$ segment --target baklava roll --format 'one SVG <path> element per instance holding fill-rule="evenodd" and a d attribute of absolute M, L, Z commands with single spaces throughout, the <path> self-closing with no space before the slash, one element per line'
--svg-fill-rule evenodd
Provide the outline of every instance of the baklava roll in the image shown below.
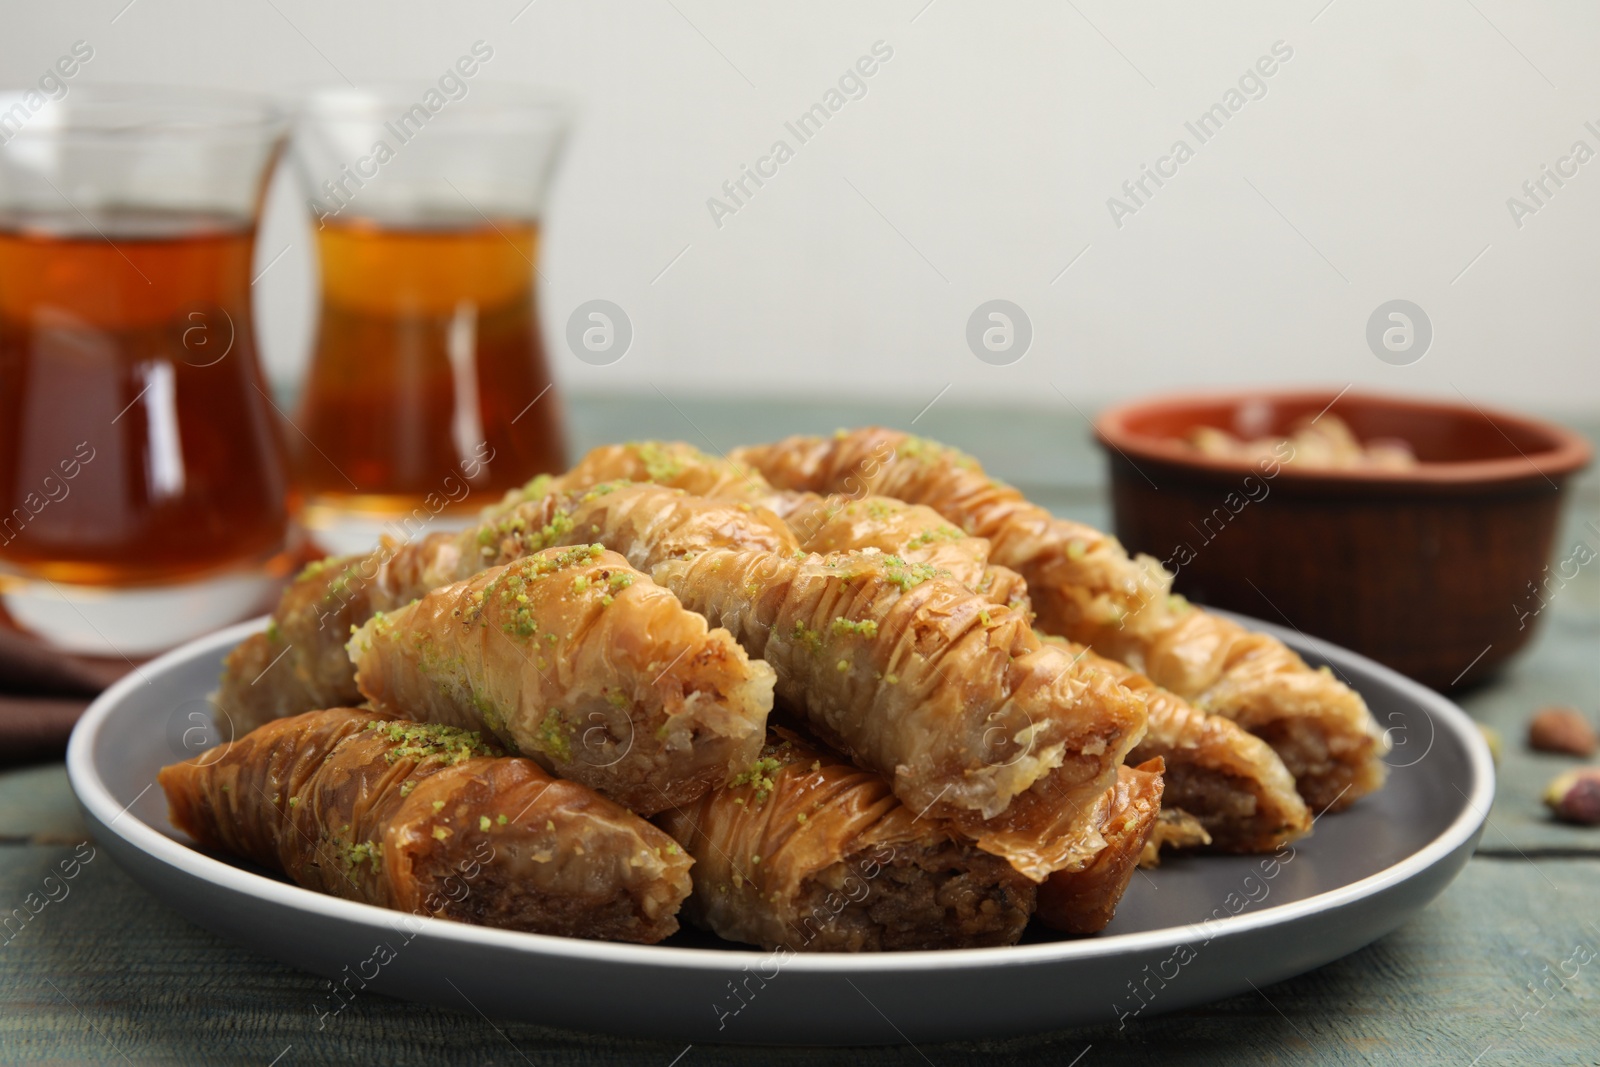
<path fill-rule="evenodd" d="M 362 692 L 381 712 L 489 732 L 510 750 L 645 815 L 691 800 L 748 768 L 763 744 L 775 679 L 771 667 L 749 657 L 727 632 L 709 629 L 706 621 L 615 553 L 590 545 L 544 551 L 431 592 L 404 608 L 375 617 L 358 629 L 348 646 Z"/>
<path fill-rule="evenodd" d="M 351 629 L 379 612 L 401 607 L 431 590 L 545 548 L 599 542 L 620 546 L 643 567 L 681 553 L 712 547 L 750 546 L 782 551 L 794 548 L 793 536 L 777 517 L 749 499 L 702 499 L 663 485 L 632 485 L 615 479 L 622 474 L 654 474 L 696 486 L 750 487 L 727 463 L 700 456 L 687 446 L 637 445 L 596 449 L 567 475 L 541 477 L 511 494 L 468 530 L 437 533 L 408 542 L 385 541 L 374 553 L 313 563 L 285 591 L 265 633 L 246 639 L 227 659 L 215 704 L 240 732 L 285 714 L 361 700 L 344 646 Z"/>
<path fill-rule="evenodd" d="M 1143 738 L 1129 754 L 1128 763 L 1135 764 L 1160 757 L 1165 762 L 1163 806 L 1188 813 L 1204 831 L 1205 843 L 1217 851 L 1255 853 L 1268 852 L 1311 831 L 1311 815 L 1296 789 L 1296 782 L 1272 747 L 1230 719 L 1199 710 L 1127 666 L 1060 638 L 1044 637 L 1047 642 L 1058 642 L 1088 669 L 1105 672 L 1146 701 L 1149 725 Z"/>
<path fill-rule="evenodd" d="M 1118 764 L 1144 733 L 1144 704 L 1105 673 L 1081 670 L 1061 648 L 1042 644 L 1024 617 L 986 600 L 932 568 L 873 551 L 792 557 L 757 551 L 711 550 L 691 559 L 665 562 L 655 569 L 656 580 L 775 669 L 779 696 L 804 715 L 818 736 L 865 767 L 889 776 L 896 795 L 921 816 L 948 821 L 1034 879 L 1087 862 L 1104 844 L 1091 825 L 1095 802 L 1113 782 Z"/>
<path fill-rule="evenodd" d="M 1141 668 L 1150 678 L 1204 710 L 1231 719 L 1272 746 L 1294 779 L 1299 795 L 1314 812 L 1339 811 L 1382 786 L 1388 769 L 1382 759 L 1390 744 L 1360 695 L 1325 668 L 1311 669 L 1300 656 L 1273 636 L 1255 632 L 1175 598 L 1171 624 L 1141 643 L 1136 654 L 1117 657 Z"/>
<path fill-rule="evenodd" d="M 694 858 L 694 889 L 683 915 L 724 938 L 793 952 L 910 950 L 1007 945 L 1017 942 L 1034 907 L 1035 885 L 1004 862 L 920 818 L 897 799 L 883 777 L 855 767 L 785 731 L 775 730 L 759 761 L 735 782 L 657 818 Z"/>
<path fill-rule="evenodd" d="M 1163 796 L 1163 769 L 1160 757 L 1136 766 L 1125 765 L 1119 768 L 1117 780 L 1105 797 L 1102 835 L 1108 844 L 1087 866 L 1079 870 L 1055 872 L 1038 888 L 1038 918 L 1048 927 L 1074 934 L 1088 934 L 1102 931 L 1110 922 L 1158 822 Z"/>
<path fill-rule="evenodd" d="M 988 477 L 975 459 L 946 446 L 896 431 L 868 428 L 826 437 L 794 437 L 771 444 L 737 448 L 730 458 L 759 472 L 777 489 L 821 493 L 876 494 L 930 507 L 967 534 L 990 542 L 992 562 L 1019 572 L 1026 581 L 1040 628 L 1095 645 L 1102 633 L 1138 625 L 1143 613 L 1166 599 L 1172 578 L 1150 557 L 1131 559 L 1115 539 L 1084 524 L 1058 518 L 1026 500 L 1018 490 Z"/>
<path fill-rule="evenodd" d="M 1316 810 L 1340 810 L 1383 784 L 1386 741 L 1360 696 L 1326 671 L 1314 670 L 1277 639 L 1250 631 L 1170 595 L 1171 576 L 1150 556 L 1130 557 L 1116 539 L 1082 524 L 1055 517 L 1025 499 L 1019 491 L 987 476 L 975 460 L 952 448 L 895 431 L 870 428 L 823 438 L 798 438 L 735 450 L 730 459 L 754 468 L 779 490 L 876 493 L 930 506 L 967 533 L 989 540 L 993 562 L 1016 570 L 1026 580 L 1039 628 L 1081 643 L 1129 665 L 1196 706 L 1234 720 L 1272 745 L 1293 775 L 1302 798 Z"/>
<path fill-rule="evenodd" d="M 563 477 L 568 489 L 618 480 L 646 482 L 683 490 L 692 495 L 740 500 L 755 504 L 767 504 L 773 489 L 760 474 L 745 464 L 708 454 L 684 442 L 638 441 L 601 446 L 593 449 Z"/>
<path fill-rule="evenodd" d="M 854 497 L 842 494 L 782 493 L 783 516 L 804 551 L 820 554 L 842 551 L 873 549 L 895 555 L 910 563 L 925 564 L 947 572 L 953 578 L 988 599 L 1006 605 L 1026 617 L 1031 613 L 1026 584 L 1016 572 L 989 563 L 990 545 L 984 538 L 969 536 L 931 508 L 882 496 Z"/>
<path fill-rule="evenodd" d="M 530 760 L 503 756 L 476 735 L 441 726 L 387 720 L 371 711 L 340 708 L 276 720 L 193 761 L 167 766 L 159 774 L 174 825 L 200 843 L 283 873 L 305 888 L 418 915 L 540 933 L 652 943 L 677 930 L 676 911 L 691 889 L 689 858 L 666 833 L 581 785 L 555 779 Z"/>
<path fill-rule="evenodd" d="M 440 555 L 417 584 L 427 588 L 465 579 L 489 567 L 502 565 L 553 545 L 596 543 L 625 556 L 632 566 L 647 573 L 658 563 L 715 548 L 739 548 L 792 553 L 799 545 L 787 525 L 768 508 L 745 501 L 688 494 L 683 490 L 651 483 L 606 482 L 585 490 L 547 496 L 516 507 L 459 539 L 459 551 Z"/>

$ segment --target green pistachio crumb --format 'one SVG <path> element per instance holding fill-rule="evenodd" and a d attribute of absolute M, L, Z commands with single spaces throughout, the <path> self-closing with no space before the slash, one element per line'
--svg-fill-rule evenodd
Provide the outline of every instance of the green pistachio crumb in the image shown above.
<path fill-rule="evenodd" d="M 764 802 L 775 786 L 774 777 L 782 765 L 779 760 L 768 756 L 763 756 L 755 761 L 749 769 L 738 776 L 730 783 L 733 788 L 749 785 L 753 787 L 755 800 L 758 804 Z M 736 803 L 743 803 L 743 797 L 734 799 Z"/>
<path fill-rule="evenodd" d="M 855 622 L 840 616 L 832 621 L 831 627 L 832 633 L 836 635 L 854 634 L 870 639 L 876 636 L 878 628 L 877 622 L 873 620 L 866 620 Z"/>

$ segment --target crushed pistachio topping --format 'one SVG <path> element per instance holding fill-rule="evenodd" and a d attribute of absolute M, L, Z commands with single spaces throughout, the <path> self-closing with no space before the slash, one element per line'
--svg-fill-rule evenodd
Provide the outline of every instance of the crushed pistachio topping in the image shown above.
<path fill-rule="evenodd" d="M 833 620 L 831 628 L 833 635 L 858 635 L 870 639 L 877 635 L 878 625 L 876 621 L 866 620 L 855 622 L 842 617 Z"/>
<path fill-rule="evenodd" d="M 634 483 L 626 479 L 620 479 L 607 482 L 599 483 L 588 490 L 581 496 L 580 501 L 584 503 L 589 503 L 603 496 L 611 494 L 619 489 L 624 488 Z"/>
<path fill-rule="evenodd" d="M 487 558 L 494 557 L 498 545 L 507 540 L 516 540 L 513 550 L 520 554 L 536 552 L 559 544 L 574 530 L 575 524 L 570 509 L 556 508 L 546 523 L 536 531 L 531 530 L 526 515 L 515 512 L 495 522 L 486 524 L 478 530 L 477 539 L 482 555 Z"/>
<path fill-rule="evenodd" d="M 432 810 L 436 813 L 440 812 L 445 806 L 445 802 L 442 800 L 436 800 L 432 802 Z"/>
<path fill-rule="evenodd" d="M 496 818 L 496 824 L 502 826 L 506 825 L 508 822 L 507 816 L 503 814 L 499 814 Z"/>
<path fill-rule="evenodd" d="M 763 756 L 755 761 L 750 768 L 733 779 L 730 785 L 735 788 L 750 785 L 754 790 L 754 799 L 757 804 L 764 802 L 775 786 L 774 777 L 782 766 L 779 760 L 769 756 Z M 736 798 L 736 803 L 742 803 L 744 798 Z"/>
<path fill-rule="evenodd" d="M 630 446 L 644 467 L 649 480 L 653 482 L 669 482 L 684 472 L 684 458 L 697 462 L 709 462 L 711 458 L 686 445 L 671 446 L 656 442 L 636 442 Z"/>
<path fill-rule="evenodd" d="M 491 821 L 488 816 L 480 816 L 478 827 L 480 831 L 488 831 L 491 825 Z"/>
<path fill-rule="evenodd" d="M 542 749 L 552 756 L 564 762 L 570 761 L 572 754 L 569 725 L 565 722 L 559 709 L 549 709 L 541 722 L 539 730 L 539 737 Z"/>
<path fill-rule="evenodd" d="M 310 579 L 337 561 L 330 558 L 325 558 L 308 563 L 296 577 L 294 582 L 300 582 Z"/>
<path fill-rule="evenodd" d="M 291 796 L 288 801 L 288 806 L 292 809 L 297 807 L 300 801 L 300 797 Z"/>
<path fill-rule="evenodd" d="M 447 839 L 451 835 L 451 831 L 444 827 L 439 827 L 435 826 L 431 834 L 436 840 L 443 841 Z"/>
<path fill-rule="evenodd" d="M 449 765 L 454 765 L 476 756 L 490 756 L 500 754 L 497 749 L 485 743 L 478 732 L 438 724 L 392 721 L 369 723 L 365 729 L 379 732 L 396 745 L 385 754 L 386 762 L 392 764 L 403 758 L 421 760 L 435 758 Z"/>
<path fill-rule="evenodd" d="M 932 529 L 926 530 L 910 540 L 905 547 L 911 549 L 923 547 L 939 542 L 955 541 L 961 539 L 964 535 L 959 529 L 949 525 L 942 525 Z"/>
<path fill-rule="evenodd" d="M 408 797 L 417 784 L 415 780 L 407 780 L 400 785 L 399 794 L 402 798 Z"/>
<path fill-rule="evenodd" d="M 276 619 L 269 619 L 265 631 L 268 641 L 275 642 L 281 640 L 281 631 Z"/>
<path fill-rule="evenodd" d="M 822 642 L 821 633 L 807 627 L 804 622 L 796 620 L 791 634 L 795 642 L 803 646 L 810 652 L 815 653 L 821 650 Z"/>
<path fill-rule="evenodd" d="M 929 564 L 909 564 L 900 557 L 891 555 L 883 556 L 885 580 L 899 587 L 904 592 L 928 580 L 947 573 Z"/>
<path fill-rule="evenodd" d="M 837 661 L 836 670 L 840 673 L 847 673 L 850 669 L 850 665 L 847 659 L 842 658 Z"/>
<path fill-rule="evenodd" d="M 497 600 L 509 610 L 509 617 L 502 623 L 502 629 L 509 634 L 526 638 L 537 633 L 538 622 L 530 605 L 529 584 L 546 576 L 568 568 L 590 562 L 605 551 L 602 545 L 592 544 L 572 547 L 559 552 L 534 556 L 508 566 L 505 571 L 473 595 L 473 604 L 465 621 L 469 625 L 476 621 L 487 605 Z"/>
<path fill-rule="evenodd" d="M 553 477 L 549 474 L 540 474 L 518 489 L 508 491 L 502 502 L 503 507 L 514 506 L 519 503 L 540 499 L 549 494 L 554 482 Z"/>
<path fill-rule="evenodd" d="M 383 852 L 381 843 L 368 841 L 351 845 L 344 850 L 344 857 L 347 867 L 352 871 L 362 863 L 367 861 L 376 871 Z"/>

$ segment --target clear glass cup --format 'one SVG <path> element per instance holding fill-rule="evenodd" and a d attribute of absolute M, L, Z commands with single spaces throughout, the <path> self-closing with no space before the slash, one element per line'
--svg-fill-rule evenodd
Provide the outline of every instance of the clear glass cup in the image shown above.
<path fill-rule="evenodd" d="M 265 100 L 220 92 L 125 86 L 66 85 L 55 100 L 30 90 L 0 93 L 0 195 L 0 600 L 13 623 L 69 650 L 130 656 L 153 652 L 258 611 L 289 566 L 290 502 L 279 424 L 257 361 L 250 300 L 252 251 L 265 182 L 286 138 L 286 115 Z"/>
<path fill-rule="evenodd" d="M 538 474 L 565 469 L 563 419 L 543 348 L 535 290 L 543 198 L 568 128 L 568 109 L 559 99 L 535 90 L 475 83 L 465 74 L 432 85 L 325 89 L 308 94 L 296 111 L 294 144 L 319 247 L 321 300 L 314 352 L 293 420 L 300 433 L 289 438 L 293 475 L 305 501 L 303 524 L 324 548 L 339 553 L 367 550 L 380 534 L 405 539 L 427 530 L 463 525 L 479 508 Z"/>

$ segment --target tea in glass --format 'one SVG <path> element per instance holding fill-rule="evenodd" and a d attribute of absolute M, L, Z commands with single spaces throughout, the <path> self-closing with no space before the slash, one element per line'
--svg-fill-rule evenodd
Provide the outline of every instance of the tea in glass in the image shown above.
<path fill-rule="evenodd" d="M 417 127 L 401 121 L 412 95 L 405 90 L 330 90 L 310 98 L 298 120 L 296 146 L 315 221 L 321 273 L 321 304 L 314 351 L 289 440 L 294 478 L 306 501 L 304 523 L 321 545 L 336 552 L 364 551 L 382 534 L 402 538 L 459 524 L 510 489 L 566 466 L 561 415 L 542 341 L 536 299 L 541 197 L 565 127 L 564 110 L 543 97 L 478 85 Z M 393 147 L 380 166 L 374 148 L 380 143 Z"/>
<path fill-rule="evenodd" d="M 285 121 L 263 102 L 217 95 L 201 101 L 167 91 L 77 86 L 0 145 L 0 596 L 13 622 L 69 649 L 132 656 L 166 647 L 259 610 L 288 566 L 290 503 L 279 428 L 257 363 L 250 298 L 251 261 L 261 187 L 282 142 Z"/>

